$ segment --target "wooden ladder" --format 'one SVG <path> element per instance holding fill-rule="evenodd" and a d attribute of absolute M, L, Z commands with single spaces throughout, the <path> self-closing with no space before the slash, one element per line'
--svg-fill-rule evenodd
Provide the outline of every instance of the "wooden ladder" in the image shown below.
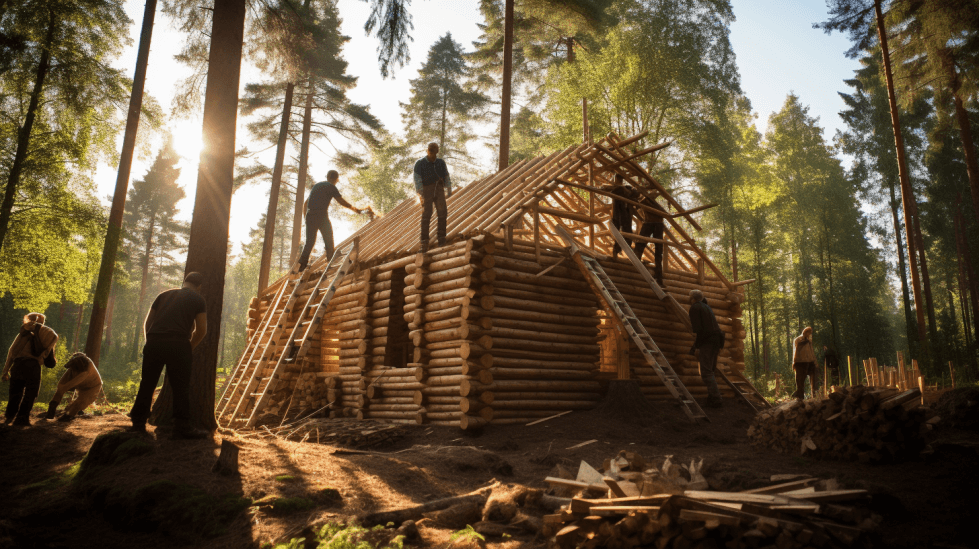
<path fill-rule="evenodd" d="M 715 371 L 732 389 L 738 397 L 756 412 L 766 409 L 773 407 L 741 373 L 730 370 L 730 374 L 725 373 L 720 366 Z"/>
<path fill-rule="evenodd" d="M 663 382 L 669 391 L 680 403 L 683 410 L 693 422 L 699 419 L 710 420 L 683 384 L 662 353 L 622 295 L 597 260 L 590 255 L 584 253 L 570 234 L 562 226 L 556 226 L 557 233 L 569 244 L 572 257 L 597 295 L 603 300 L 642 353 L 646 361 Z"/>
<path fill-rule="evenodd" d="M 665 307 L 670 310 L 680 323 L 684 325 L 688 331 L 692 331 L 692 325 L 690 321 L 689 316 L 672 295 L 668 294 L 650 274 L 647 268 L 635 254 L 631 246 L 609 220 L 606 225 L 610 232 L 617 242 L 627 257 L 639 273 L 649 285 L 658 299 L 664 302 Z"/>
<path fill-rule="evenodd" d="M 268 356 L 274 356 L 279 336 L 284 329 L 286 321 L 294 308 L 303 285 L 303 278 L 300 274 L 290 272 L 267 310 L 259 327 L 249 342 L 235 370 L 226 382 L 222 394 L 217 403 L 216 415 L 219 422 L 230 412 L 232 419 L 243 402 L 247 399 L 247 395 L 262 378 L 258 373 Z M 226 424 L 230 425 L 230 417 Z"/>
<path fill-rule="evenodd" d="M 273 370 L 263 384 L 256 385 L 253 392 L 248 394 L 252 399 L 253 405 L 240 412 L 237 409 L 232 422 L 245 422 L 245 429 L 254 426 L 262 409 L 278 384 L 280 370 L 284 365 L 297 363 L 304 358 L 311 345 L 311 337 L 319 326 L 339 283 L 346 274 L 353 262 L 351 258 L 356 249 L 356 240 L 342 250 L 337 250 L 323 271 L 303 309 L 298 317 L 285 346 L 280 354 Z M 324 289 L 318 303 L 314 304 L 318 289 L 323 289 L 323 284 L 331 270 L 335 270 L 328 286 Z M 311 319 L 305 320 L 310 311 L 314 311 Z M 302 338 L 296 338 L 301 332 Z"/>

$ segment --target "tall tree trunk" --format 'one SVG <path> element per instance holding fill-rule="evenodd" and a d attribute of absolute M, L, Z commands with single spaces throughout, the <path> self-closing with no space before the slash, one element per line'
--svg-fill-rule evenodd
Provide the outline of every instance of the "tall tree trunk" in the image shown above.
<path fill-rule="evenodd" d="M 2 249 L 8 229 L 18 185 L 28 151 L 45 79 L 50 69 L 51 46 L 57 26 L 57 22 L 53 9 L 49 13 L 50 19 L 44 45 L 35 75 L 35 80 L 23 125 L 18 131 L 16 152 L 10 169 L 2 203 L 0 207 L 0 249 Z"/>
<path fill-rule="evenodd" d="M 274 244 L 276 216 L 280 186 L 288 134 L 288 126 L 291 113 L 294 84 L 290 83 L 287 86 L 278 139 L 276 158 L 273 170 L 272 181 L 266 219 L 258 285 L 259 295 L 267 287 L 270 273 L 271 259 Z"/>
<path fill-rule="evenodd" d="M 927 259 L 920 226 L 920 215 L 917 210 L 917 206 L 915 203 L 914 227 L 915 241 L 919 257 L 924 293 L 925 303 L 928 319 L 928 323 L 929 343 L 926 347 L 929 356 L 928 357 L 934 367 L 942 364 L 941 346 L 937 344 L 937 327 L 930 283 L 930 278 L 927 263 Z"/>
<path fill-rule="evenodd" d="M 303 213 L 305 194 L 305 188 L 307 176 L 312 113 L 313 91 L 312 80 L 308 84 L 308 92 L 306 98 L 303 122 L 301 147 L 296 188 L 295 210 L 290 258 L 290 265 L 297 261 L 301 249 L 300 245 L 303 225 Z"/>
<path fill-rule="evenodd" d="M 84 303 L 78 305 L 78 311 L 76 325 L 70 350 L 74 351 L 78 349 L 79 336 L 81 331 L 82 323 L 84 315 Z"/>
<path fill-rule="evenodd" d="M 906 269 L 901 227 L 898 214 L 898 202 L 896 198 L 893 183 L 889 182 L 888 185 L 890 193 L 890 203 L 892 211 L 892 217 L 896 240 L 897 250 L 899 278 L 901 282 L 902 290 L 902 298 L 904 307 L 906 324 L 906 336 L 908 339 L 909 346 L 916 340 L 915 321 L 912 311 Z"/>
<path fill-rule="evenodd" d="M 924 315 L 924 302 L 922 298 L 915 254 L 915 248 L 911 216 L 915 213 L 913 207 L 914 199 L 908 171 L 905 149 L 893 81 L 886 31 L 881 6 L 881 0 L 875 0 L 874 3 L 878 35 L 881 48 L 893 133 L 894 133 L 896 154 L 898 161 L 898 169 L 901 185 L 904 220 L 907 235 L 908 257 L 908 265 L 911 275 L 919 342 L 926 344 L 927 340 Z"/>
<path fill-rule="evenodd" d="M 510 133 L 510 120 L 512 81 L 512 73 L 514 10 L 514 0 L 505 0 L 503 77 L 502 88 L 500 132 L 499 161 L 499 170 L 502 171 L 509 166 Z"/>
<path fill-rule="evenodd" d="M 962 317 L 965 334 L 966 348 L 971 350 L 971 343 L 972 339 L 970 318 L 969 311 L 968 288 L 963 251 L 963 244 L 965 241 L 963 237 L 961 219 L 961 215 L 957 212 L 954 221 L 954 225 L 956 244 L 958 271 L 958 279 L 960 306 L 962 313 Z"/>
<path fill-rule="evenodd" d="M 98 279 L 94 296 L 85 352 L 98 366 L 101 349 L 103 327 L 106 317 L 106 304 L 111 290 L 114 267 L 121 233 L 121 229 L 143 97 L 143 93 L 157 0 L 146 0 L 136 64 L 126 126 L 115 187 L 108 222 Z"/>
<path fill-rule="evenodd" d="M 110 295 L 106 312 L 104 346 L 107 350 L 111 348 L 112 340 L 112 323 L 115 304 L 116 302 L 117 292 L 110 292 Z"/>
<path fill-rule="evenodd" d="M 155 228 L 155 218 L 156 212 L 154 207 L 150 214 L 149 222 L 146 234 L 144 249 L 144 255 L 141 267 L 141 275 L 140 290 L 138 295 L 136 311 L 135 325 L 130 354 L 130 361 L 134 362 L 137 360 L 140 347 L 140 335 L 142 331 L 143 307 L 148 286 L 149 272 L 149 265 L 152 255 L 152 245 Z"/>
<path fill-rule="evenodd" d="M 967 172 L 976 219 L 979 219 L 979 162 L 974 141 L 971 130 L 971 123 L 968 111 L 966 110 L 960 90 L 961 82 L 953 63 L 948 63 L 949 70 L 952 81 L 952 90 L 957 121 L 959 126 L 962 145 L 966 163 Z"/>
<path fill-rule="evenodd" d="M 217 363 L 228 247 L 230 212 L 234 171 L 235 138 L 246 0 L 214 0 L 213 19 L 203 115 L 203 143 L 185 272 L 199 272 L 205 277 L 201 291 L 206 303 L 208 332 L 194 353 L 191 381 L 191 426 L 215 430 L 217 426 L 214 414 Z M 172 414 L 172 390 L 166 380 L 163 390 L 154 406 L 152 419 L 154 424 L 170 421 Z"/>
<path fill-rule="evenodd" d="M 970 296 L 971 303 L 974 334 L 974 340 L 979 343 L 979 277 L 973 267 L 971 260 L 971 254 L 967 237 L 964 218 L 959 210 L 958 214 L 960 229 L 962 251 Z M 958 202 L 961 203 L 961 196 Z"/>

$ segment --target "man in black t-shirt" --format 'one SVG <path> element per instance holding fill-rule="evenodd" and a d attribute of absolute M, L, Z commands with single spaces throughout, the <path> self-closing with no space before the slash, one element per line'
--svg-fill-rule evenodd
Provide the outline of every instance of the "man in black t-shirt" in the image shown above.
<path fill-rule="evenodd" d="M 695 289 L 690 291 L 690 307 L 688 313 L 692 328 L 696 338 L 694 344 L 690 349 L 689 354 L 698 358 L 700 366 L 700 373 L 708 391 L 707 407 L 718 408 L 723 407 L 715 376 L 718 355 L 723 346 L 724 336 L 718 324 L 715 314 L 704 298 L 702 291 Z"/>
<path fill-rule="evenodd" d="M 150 414 L 153 394 L 165 366 L 173 392 L 174 438 L 207 438 L 210 434 L 206 431 L 192 428 L 190 424 L 190 384 L 193 349 L 201 342 L 207 331 L 206 306 L 204 298 L 199 293 L 203 278 L 202 274 L 193 272 L 186 275 L 182 288 L 164 291 L 157 296 L 144 322 L 145 345 L 143 351 L 142 377 L 136 399 L 130 415 L 133 432 L 146 432 L 145 424 Z"/>
<path fill-rule="evenodd" d="M 334 252 L 334 243 L 332 227 L 328 214 L 329 207 L 333 199 L 343 206 L 358 214 L 364 211 L 353 206 L 342 198 L 336 186 L 339 176 L 338 171 L 330 170 L 327 175 L 327 180 L 316 184 L 312 188 L 304 207 L 306 222 L 306 241 L 298 262 L 300 272 L 305 270 L 310 255 L 315 244 L 317 230 L 321 234 L 324 242 L 326 258 L 331 258 Z"/>

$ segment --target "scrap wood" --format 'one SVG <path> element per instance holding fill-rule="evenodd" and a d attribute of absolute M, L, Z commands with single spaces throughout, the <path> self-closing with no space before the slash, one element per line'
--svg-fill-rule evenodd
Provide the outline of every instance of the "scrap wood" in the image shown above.
<path fill-rule="evenodd" d="M 596 439 L 591 439 L 593 440 L 586 441 L 570 447 L 566 448 L 567 450 L 580 448 L 584 446 L 589 445 L 599 441 Z"/>
<path fill-rule="evenodd" d="M 543 418 L 527 423 L 526 426 L 530 426 L 535 425 L 570 413 L 574 410 L 570 410 L 563 412 L 547 417 Z"/>
<path fill-rule="evenodd" d="M 402 509 L 368 514 L 359 518 L 358 522 L 367 528 L 375 525 L 391 523 L 399 525 L 408 520 L 420 520 L 424 514 L 443 510 L 453 506 L 470 503 L 483 506 L 492 490 L 500 483 L 495 483 L 489 486 L 481 488 L 468 494 L 434 500 L 418 506 Z"/>
<path fill-rule="evenodd" d="M 607 491 L 608 487 L 604 484 L 591 483 L 575 481 L 556 477 L 548 477 L 544 479 L 546 483 L 553 486 L 559 486 L 571 488 L 579 490 L 587 490 L 603 492 Z"/>

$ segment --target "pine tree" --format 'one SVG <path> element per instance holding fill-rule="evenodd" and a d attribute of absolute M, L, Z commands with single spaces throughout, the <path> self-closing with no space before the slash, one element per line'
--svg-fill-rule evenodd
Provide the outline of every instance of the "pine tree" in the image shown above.
<path fill-rule="evenodd" d="M 403 124 L 407 130 L 407 143 L 422 150 L 425 144 L 434 141 L 440 145 L 440 157 L 460 163 L 471 161 L 466 144 L 474 138 L 470 122 L 481 115 L 480 111 L 489 99 L 481 93 L 470 88 L 469 83 L 470 70 L 467 66 L 461 45 L 453 40 L 448 32 L 431 46 L 427 60 L 419 70 L 419 77 L 411 80 L 411 96 L 408 103 L 401 103 Z"/>

